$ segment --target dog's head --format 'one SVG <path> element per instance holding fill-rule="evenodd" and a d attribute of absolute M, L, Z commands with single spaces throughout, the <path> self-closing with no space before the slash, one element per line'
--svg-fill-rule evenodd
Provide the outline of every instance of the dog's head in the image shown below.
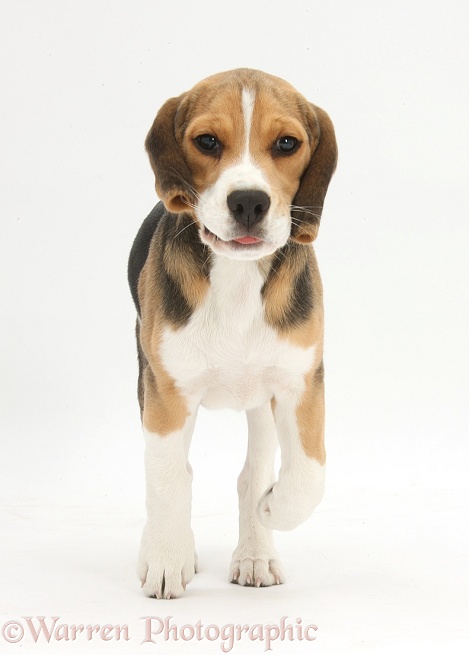
<path fill-rule="evenodd" d="M 199 225 L 201 239 L 216 252 L 236 259 L 259 259 L 285 245 L 289 238 L 300 243 L 309 243 L 316 238 L 326 192 L 337 162 L 337 149 L 333 126 L 325 112 L 307 101 L 285 81 L 267 74 L 248 69 L 240 69 L 208 77 L 190 91 L 167 101 L 158 113 L 147 137 L 145 144 L 155 176 L 157 193 L 169 211 L 191 213 Z"/>

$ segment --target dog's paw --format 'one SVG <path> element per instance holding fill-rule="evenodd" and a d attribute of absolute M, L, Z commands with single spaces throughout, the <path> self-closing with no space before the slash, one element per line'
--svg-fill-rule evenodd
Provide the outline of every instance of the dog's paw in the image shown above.
<path fill-rule="evenodd" d="M 197 569 L 197 557 L 194 550 L 194 539 L 191 531 L 184 536 L 180 535 L 175 536 L 174 541 L 167 539 L 163 540 L 153 536 L 146 529 L 142 538 L 138 567 L 138 575 L 144 592 L 147 596 L 162 599 L 169 599 L 181 597 Z"/>
<path fill-rule="evenodd" d="M 229 573 L 229 581 L 244 586 L 262 587 L 282 584 L 285 580 L 285 576 L 270 534 L 262 536 L 262 530 L 247 536 L 241 536 L 238 545 L 233 553 Z"/>
<path fill-rule="evenodd" d="M 266 587 L 278 584 L 282 584 L 285 580 L 285 576 L 281 565 L 278 559 L 258 558 L 252 558 L 246 557 L 242 559 L 233 558 L 230 567 L 229 581 L 244 586 Z"/>
<path fill-rule="evenodd" d="M 321 475 L 313 477 L 302 486 L 298 485 L 295 480 L 290 480 L 288 476 L 284 476 L 265 493 L 259 503 L 257 510 L 257 516 L 261 524 L 266 528 L 286 531 L 295 528 L 308 518 L 322 498 L 324 486 L 324 475 L 320 470 Z"/>
<path fill-rule="evenodd" d="M 290 504 L 286 498 L 282 498 L 282 494 L 275 493 L 277 484 L 266 492 L 259 502 L 257 515 L 260 522 L 265 528 L 280 530 L 287 530 L 295 528 L 301 522 L 295 517 L 295 513 L 292 513 Z"/>

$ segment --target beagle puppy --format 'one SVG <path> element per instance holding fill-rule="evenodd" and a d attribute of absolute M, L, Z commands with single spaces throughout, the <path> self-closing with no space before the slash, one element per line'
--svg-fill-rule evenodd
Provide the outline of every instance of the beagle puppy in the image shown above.
<path fill-rule="evenodd" d="M 337 161 L 337 150 L 333 126 L 325 111 L 307 102 L 288 82 L 256 70 L 240 69 L 209 76 L 189 91 L 167 101 L 159 111 L 145 141 L 160 201 L 142 224 L 132 248 L 129 263 L 129 283 L 138 314 L 137 337 L 139 367 L 138 393 L 146 445 L 145 454 L 147 519 L 141 543 L 138 571 L 143 589 L 148 596 L 167 599 L 181 596 L 198 567 L 191 523 L 191 470 L 188 453 L 198 407 L 243 409 L 247 414 L 248 444 L 246 460 L 238 480 L 239 508 L 239 541 L 232 558 L 228 579 L 241 585 L 266 586 L 283 583 L 284 575 L 273 541 L 272 530 L 289 530 L 307 519 L 323 496 L 325 469 L 324 428 L 323 310 L 321 281 L 311 241 L 316 238 L 326 192 Z M 281 467 L 275 480 L 274 459 L 278 442 L 281 450 Z"/>

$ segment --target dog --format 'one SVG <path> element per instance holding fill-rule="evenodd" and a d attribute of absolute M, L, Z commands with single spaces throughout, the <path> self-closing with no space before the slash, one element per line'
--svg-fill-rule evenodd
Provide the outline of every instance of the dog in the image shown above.
<path fill-rule="evenodd" d="M 132 246 L 128 268 L 129 284 L 138 315 L 136 328 L 139 366 L 138 395 L 145 438 L 145 461 L 147 520 L 141 541 L 138 572 L 145 595 L 165 599 L 181 597 L 198 567 L 191 521 L 191 470 L 188 453 L 198 407 L 243 409 L 247 414 L 248 442 L 246 461 L 238 479 L 239 509 L 239 541 L 230 564 L 229 581 L 248 586 L 268 586 L 284 582 L 284 573 L 273 543 L 272 530 L 290 530 L 306 520 L 323 497 L 325 471 L 324 420 L 323 314 L 322 285 L 312 243 L 316 239 L 326 192 L 338 158 L 333 124 L 325 112 L 309 102 L 284 80 L 252 69 L 239 69 L 210 76 L 185 93 L 166 102 L 157 114 L 145 142 L 160 201 L 144 221 Z M 280 443 L 281 467 L 275 481 L 274 456 Z"/>

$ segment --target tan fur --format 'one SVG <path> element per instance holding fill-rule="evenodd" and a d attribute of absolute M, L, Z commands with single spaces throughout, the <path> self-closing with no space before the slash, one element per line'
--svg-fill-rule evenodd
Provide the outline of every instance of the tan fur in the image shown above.
<path fill-rule="evenodd" d="M 321 361 L 321 364 L 305 376 L 305 389 L 296 410 L 297 419 L 301 442 L 304 450 L 307 455 L 317 460 L 320 464 L 324 464 L 326 460 L 326 455 L 324 443 L 324 369 Z"/>
<path fill-rule="evenodd" d="M 277 402 L 275 398 L 276 397 L 272 397 L 271 402 L 271 409 L 273 414 L 275 415 L 276 405 L 277 407 Z"/>
<path fill-rule="evenodd" d="M 228 167 L 233 165 L 242 154 L 244 143 L 244 126 L 241 95 L 241 90 L 233 85 L 228 85 L 223 89 L 214 89 L 211 84 L 203 82 L 194 89 L 195 98 L 191 103 L 191 113 L 195 116 L 184 129 L 180 128 L 179 135 L 186 160 L 191 170 L 193 186 L 199 194 L 214 184 L 223 170 Z M 221 159 L 206 156 L 200 152 L 194 142 L 195 137 L 207 133 L 212 134 L 223 143 L 223 155 Z"/>
<path fill-rule="evenodd" d="M 182 428 L 189 413 L 186 401 L 176 386 L 173 379 L 169 377 L 161 364 L 158 356 L 154 356 L 150 365 L 144 371 L 144 398 L 143 425 L 149 431 L 164 436 Z"/>

